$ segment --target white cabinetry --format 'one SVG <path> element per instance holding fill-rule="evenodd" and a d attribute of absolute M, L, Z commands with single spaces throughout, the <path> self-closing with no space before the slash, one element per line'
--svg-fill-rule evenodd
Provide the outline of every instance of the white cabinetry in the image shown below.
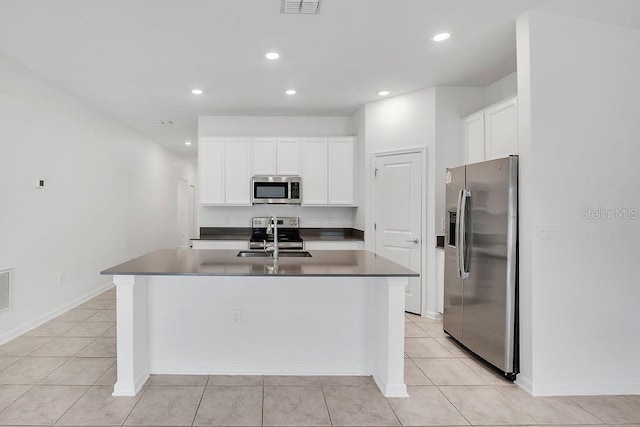
<path fill-rule="evenodd" d="M 329 205 L 353 206 L 354 202 L 353 186 L 354 182 L 354 170 L 353 153 L 354 147 L 353 138 L 345 137 L 343 138 L 309 138 L 303 140 L 302 152 L 303 156 L 302 167 L 302 185 L 303 205 L 314 205 L 318 206 Z"/>
<path fill-rule="evenodd" d="M 303 139 L 302 176 L 302 203 L 306 205 L 325 205 L 328 201 L 328 175 L 327 162 L 328 158 L 327 151 L 327 139 L 318 138 Z"/>
<path fill-rule="evenodd" d="M 201 137 L 199 141 L 198 164 L 200 183 L 200 203 L 204 205 L 251 206 L 251 178 L 255 175 L 302 175 L 301 191 L 304 205 L 313 206 L 354 206 L 354 139 L 350 137 L 284 138 L 272 137 Z"/>
<path fill-rule="evenodd" d="M 198 164 L 200 183 L 200 203 L 204 205 L 224 205 L 245 206 L 251 204 L 250 196 L 251 162 L 251 143 L 250 139 L 232 138 L 199 138 Z"/>
<path fill-rule="evenodd" d="M 517 133 L 518 121 L 517 98 L 514 97 L 503 101 L 466 117 L 463 121 L 464 131 L 464 143 L 467 163 L 472 163 L 504 157 L 513 154 L 518 154 L 518 140 Z"/>
<path fill-rule="evenodd" d="M 513 154 L 518 154 L 518 131 L 517 127 L 518 123 L 517 98 L 513 98 L 489 108 L 485 112 L 485 154 L 487 160 L 504 157 Z"/>
<path fill-rule="evenodd" d="M 277 175 L 276 162 L 276 138 L 256 138 L 253 142 L 253 175 Z"/>
<path fill-rule="evenodd" d="M 331 138 L 328 142 L 328 204 L 333 205 L 353 205 L 354 201 L 354 169 L 353 152 L 354 150 L 352 138 Z"/>
<path fill-rule="evenodd" d="M 213 205 L 218 204 L 225 204 L 225 198 L 224 184 L 225 176 L 225 140 L 212 138 L 200 138 L 198 146 L 198 162 L 200 197 L 201 204 Z"/>
<path fill-rule="evenodd" d="M 278 138 L 276 150 L 277 160 L 276 164 L 277 170 L 277 175 L 300 175 L 300 140 L 296 138 Z"/>
<path fill-rule="evenodd" d="M 306 250 L 364 250 L 364 242 L 356 240 L 346 240 L 344 241 L 305 241 L 304 244 Z"/>
<path fill-rule="evenodd" d="M 480 162 L 485 160 L 485 132 L 484 113 L 476 113 L 464 119 L 464 132 L 466 152 L 466 163 L 473 163 Z"/>

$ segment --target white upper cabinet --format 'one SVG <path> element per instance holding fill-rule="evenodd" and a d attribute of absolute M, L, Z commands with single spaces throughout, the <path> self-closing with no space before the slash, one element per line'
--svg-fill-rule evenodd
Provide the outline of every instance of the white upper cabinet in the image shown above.
<path fill-rule="evenodd" d="M 230 138 L 226 140 L 225 157 L 225 204 L 230 205 L 251 205 L 251 178 L 252 174 L 251 161 L 251 139 L 244 139 Z"/>
<path fill-rule="evenodd" d="M 464 125 L 464 131 L 466 154 L 466 163 L 475 163 L 485 160 L 485 136 L 484 113 L 480 112 L 469 116 L 463 121 Z"/>
<path fill-rule="evenodd" d="M 332 205 L 345 205 L 349 206 L 354 204 L 354 152 L 353 138 L 330 138 L 328 141 L 328 203 Z"/>
<path fill-rule="evenodd" d="M 225 204 L 225 190 L 224 186 L 225 178 L 225 140 L 214 138 L 200 138 L 198 145 L 198 162 L 200 198 L 201 204 Z"/>
<path fill-rule="evenodd" d="M 302 173 L 302 203 L 306 205 L 326 205 L 328 201 L 328 173 L 327 162 L 328 158 L 327 143 L 327 139 L 323 138 L 309 138 L 303 140 Z"/>
<path fill-rule="evenodd" d="M 276 162 L 276 138 L 255 138 L 253 142 L 253 175 L 277 175 Z"/>
<path fill-rule="evenodd" d="M 298 175 L 302 177 L 301 191 L 303 205 L 314 206 L 354 206 L 354 137 L 279 138 L 258 137 L 254 138 L 240 137 L 203 137 L 199 139 L 198 158 L 198 167 L 200 182 L 200 203 L 204 205 L 251 206 L 251 180 L 254 175 Z"/>
<path fill-rule="evenodd" d="M 464 132 L 464 144 L 467 163 L 472 163 L 499 158 L 518 153 L 518 121 L 517 98 L 514 97 L 488 107 L 467 117 L 463 120 Z"/>
<path fill-rule="evenodd" d="M 297 138 L 277 138 L 276 155 L 276 175 L 301 175 L 300 158 L 300 140 Z"/>
<path fill-rule="evenodd" d="M 517 98 L 513 98 L 489 108 L 485 112 L 485 152 L 487 160 L 504 157 L 513 154 L 518 154 L 518 123 Z"/>
<path fill-rule="evenodd" d="M 200 203 L 204 205 L 226 205 L 245 206 L 251 204 L 251 194 L 250 190 L 251 176 L 251 140 L 244 138 L 200 138 L 198 150 L 198 166 L 200 182 Z"/>
<path fill-rule="evenodd" d="M 339 138 L 307 138 L 303 140 L 302 155 L 302 185 L 303 205 L 309 205 L 324 206 L 331 205 L 354 206 L 354 139 L 350 137 L 341 137 Z"/>

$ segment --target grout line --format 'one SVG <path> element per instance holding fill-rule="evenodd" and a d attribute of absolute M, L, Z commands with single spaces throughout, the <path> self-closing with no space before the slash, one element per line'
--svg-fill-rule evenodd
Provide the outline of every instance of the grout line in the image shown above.
<path fill-rule="evenodd" d="M 144 385 L 143 386 L 139 394 L 141 394 L 140 395 L 135 403 L 129 412 L 124 419 L 124 421 L 119 425 L 124 426 L 127 420 L 130 416 L 141 400 L 143 396 L 146 392 L 148 388 L 148 386 Z"/>
<path fill-rule="evenodd" d="M 320 386 L 323 397 L 325 404 L 326 409 L 329 416 L 331 426 L 334 426 L 333 420 L 332 419 L 331 412 L 330 412 L 324 391 L 324 387 L 320 382 Z"/>
<path fill-rule="evenodd" d="M 467 422 L 468 424 L 473 426 L 473 425 L 470 421 L 462 412 L 449 398 L 440 388 L 441 387 L 434 384 L 436 388 L 441 394 L 458 412 Z"/>
<path fill-rule="evenodd" d="M 262 408 L 261 417 L 261 426 L 264 426 L 264 417 L 265 397 L 265 377 L 263 374 L 262 379 L 263 377 L 262 384 L 262 405 L 261 410 Z"/>
<path fill-rule="evenodd" d="M 53 425 L 57 424 L 72 407 L 91 389 L 91 386 L 85 386 L 87 387 L 85 391 L 67 408 L 61 416 L 57 418 Z"/>
<path fill-rule="evenodd" d="M 206 393 L 208 384 L 210 377 L 211 376 L 207 375 L 207 379 L 204 385 L 204 388 L 197 407 L 195 412 L 193 418 L 191 425 L 192 427 L 194 424 L 199 410 L 205 393 Z"/>
<path fill-rule="evenodd" d="M 604 420 L 599 417 L 594 413 L 588 409 L 581 405 L 576 401 L 575 402 L 574 397 L 580 397 L 578 396 L 567 396 L 572 403 L 573 403 L 588 413 L 592 415 L 597 419 L 601 421 L 603 424 L 608 425 Z"/>

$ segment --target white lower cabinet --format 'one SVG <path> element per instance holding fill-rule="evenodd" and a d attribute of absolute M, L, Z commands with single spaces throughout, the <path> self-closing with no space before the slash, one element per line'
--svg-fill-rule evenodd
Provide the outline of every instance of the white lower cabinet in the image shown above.
<path fill-rule="evenodd" d="M 247 250 L 248 248 L 248 240 L 192 240 L 192 249 L 212 249 Z"/>
<path fill-rule="evenodd" d="M 306 250 L 364 250 L 364 241 L 349 240 L 347 241 L 305 241 L 304 244 Z"/>

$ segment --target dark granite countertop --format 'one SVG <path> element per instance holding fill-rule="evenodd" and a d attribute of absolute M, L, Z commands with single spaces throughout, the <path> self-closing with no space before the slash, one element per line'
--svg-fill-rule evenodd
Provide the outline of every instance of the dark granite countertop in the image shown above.
<path fill-rule="evenodd" d="M 103 271 L 102 275 L 150 275 L 173 276 L 286 276 L 346 277 L 351 276 L 378 277 L 418 277 L 418 274 L 372 252 L 360 250 L 348 250 L 340 251 L 318 250 L 310 251 L 312 258 L 280 258 L 276 260 L 269 258 L 237 258 L 238 250 L 161 249 L 131 260 Z"/>
<path fill-rule="evenodd" d="M 308 241 L 342 241 L 347 240 L 364 241 L 364 232 L 356 229 L 348 228 L 299 228 L 300 234 L 303 240 Z M 200 230 L 200 238 L 190 240 L 247 240 L 251 237 L 252 231 L 252 227 L 202 227 Z"/>

